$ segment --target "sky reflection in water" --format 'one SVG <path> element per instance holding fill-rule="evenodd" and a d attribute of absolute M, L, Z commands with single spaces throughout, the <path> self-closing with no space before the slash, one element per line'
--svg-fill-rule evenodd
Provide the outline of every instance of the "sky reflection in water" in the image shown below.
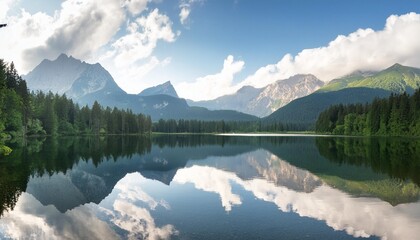
<path fill-rule="evenodd" d="M 198 161 L 189 161 L 186 166 L 175 171 L 169 185 L 159 181 L 146 178 L 139 172 L 128 173 L 116 183 L 111 192 L 96 204 L 88 200 L 96 197 L 87 197 L 87 193 L 94 195 L 106 194 L 106 182 L 101 174 L 90 172 L 91 163 L 84 162 L 77 164 L 65 173 L 55 173 L 51 175 L 34 176 L 30 178 L 26 192 L 22 193 L 13 210 L 6 212 L 0 220 L 0 237 L 16 239 L 28 238 L 41 239 L 105 239 L 144 239 L 195 238 L 199 237 L 252 238 L 259 237 L 273 239 L 295 237 L 342 239 L 353 237 L 361 237 L 366 238 L 375 236 L 385 239 L 416 239 L 420 233 L 420 201 L 394 206 L 377 198 L 369 197 L 354 197 L 323 182 L 321 178 L 306 170 L 298 168 L 266 150 L 259 149 L 230 156 L 208 156 Z M 153 159 L 171 161 L 163 152 L 171 148 L 160 148 L 154 146 L 150 154 L 154 155 Z M 144 171 L 144 175 L 155 176 L 169 173 L 167 171 Z M 120 160 L 119 164 L 124 164 L 140 156 L 135 156 Z M 113 166 L 113 160 L 107 160 L 101 164 Z M 90 186 L 80 186 L 80 182 Z M 110 171 L 106 174 L 114 174 Z"/>

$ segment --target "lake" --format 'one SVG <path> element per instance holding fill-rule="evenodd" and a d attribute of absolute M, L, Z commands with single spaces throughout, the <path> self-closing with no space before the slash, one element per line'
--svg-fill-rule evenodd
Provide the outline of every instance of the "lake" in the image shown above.
<path fill-rule="evenodd" d="M 14 149 L 11 155 L 0 159 L 0 239 L 355 239 L 420 239 L 420 139 L 406 138 L 372 138 L 301 136 L 233 136 L 195 135 L 162 135 L 150 138 L 132 137 L 71 137 L 28 139 L 24 142 L 16 142 L 7 144 Z"/>

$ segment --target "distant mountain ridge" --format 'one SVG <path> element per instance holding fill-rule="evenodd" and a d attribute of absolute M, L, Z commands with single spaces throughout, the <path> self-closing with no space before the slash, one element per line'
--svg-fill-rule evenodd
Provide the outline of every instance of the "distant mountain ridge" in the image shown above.
<path fill-rule="evenodd" d="M 399 64 L 396 64 L 384 70 L 375 73 L 371 72 L 359 72 L 337 79 L 333 80 L 317 91 L 305 97 L 292 101 L 287 105 L 279 109 L 263 120 L 267 122 L 277 122 L 301 124 L 309 126 L 314 124 L 319 114 L 330 106 L 335 104 L 364 103 L 370 102 L 379 97 L 380 98 L 388 97 L 392 93 L 400 93 L 405 91 L 411 93 L 416 89 L 420 87 L 420 69 L 411 67 L 403 66 Z"/>
<path fill-rule="evenodd" d="M 245 86 L 240 89 L 234 94 L 222 96 L 213 100 L 193 102 L 194 101 L 189 101 L 190 105 L 205 107 L 211 109 L 229 109 L 238 111 L 262 117 L 266 116 L 295 99 L 303 97 L 308 95 L 322 87 L 324 83 L 313 75 L 311 74 L 299 74 L 284 80 L 279 80 L 274 83 L 270 84 L 263 88 L 256 88 L 249 86 Z"/>
<path fill-rule="evenodd" d="M 175 89 L 171 83 L 172 82 L 168 81 L 164 83 L 150 88 L 145 89 L 137 95 L 142 96 L 161 95 L 167 95 L 172 96 L 178 98 L 178 95 Z"/>
<path fill-rule="evenodd" d="M 327 85 L 320 89 L 322 91 L 330 91 L 339 90 L 347 88 L 363 87 L 370 88 L 377 88 L 389 91 L 401 93 L 405 91 L 405 92 L 412 93 L 416 89 L 420 87 L 420 69 L 412 67 L 404 66 L 397 63 L 379 72 L 357 72 L 353 74 L 337 79 L 331 81 Z"/>
<path fill-rule="evenodd" d="M 64 54 L 60 54 L 57 59 L 53 61 L 45 59 L 34 69 L 23 77 L 26 79 L 28 86 L 31 90 L 39 90 L 45 92 L 49 92 L 49 91 L 60 94 L 63 94 L 71 89 L 72 85 L 77 78 L 88 68 L 89 64 L 68 56 Z"/>
<path fill-rule="evenodd" d="M 65 94 L 81 105 L 91 105 L 97 100 L 102 106 L 109 107 L 117 107 L 121 109 L 130 109 L 135 113 L 143 113 L 151 116 L 154 121 L 161 119 L 191 119 L 211 121 L 221 120 L 230 121 L 251 121 L 259 119 L 254 116 L 234 111 L 211 111 L 204 108 L 190 107 L 184 99 L 178 98 L 175 90 L 170 82 L 147 89 L 138 95 L 134 94 L 128 94 L 117 85 L 109 72 L 98 63 L 94 64 L 89 64 L 63 54 L 61 54 L 55 61 L 44 60 L 27 75 L 22 77 L 27 81 L 30 91 L 42 91 L 46 92 L 50 91 L 54 93 Z"/>

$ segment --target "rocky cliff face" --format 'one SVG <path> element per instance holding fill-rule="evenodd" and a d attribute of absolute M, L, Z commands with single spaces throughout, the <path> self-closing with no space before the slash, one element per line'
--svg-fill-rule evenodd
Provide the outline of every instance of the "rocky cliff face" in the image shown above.
<path fill-rule="evenodd" d="M 52 61 L 48 60 L 44 60 L 32 71 L 27 75 L 23 77 L 27 82 L 29 89 L 35 91 L 51 92 L 61 94 L 65 94 L 72 98 L 79 98 L 92 93 L 100 91 L 115 92 L 123 92 L 117 85 L 108 71 L 103 68 L 100 64 L 89 64 L 63 54 L 61 54 L 58 58 Z"/>
<path fill-rule="evenodd" d="M 309 74 L 305 75 L 297 75 L 285 80 L 280 80 L 265 87 L 260 89 L 246 86 L 237 91 L 235 94 L 223 96 L 209 101 L 189 102 L 189 105 L 206 107 L 210 109 L 225 109 L 234 110 L 262 117 L 266 116 L 292 101 L 298 98 L 306 96 L 314 92 L 324 85 L 324 83 L 313 75 Z"/>
<path fill-rule="evenodd" d="M 63 94 L 71 88 L 76 79 L 88 68 L 89 64 L 68 56 L 62 53 L 58 58 L 52 61 L 46 59 L 41 62 L 37 67 L 27 74 L 24 78 L 27 82 L 29 90 L 48 92 L 50 91 L 54 93 Z"/>
<path fill-rule="evenodd" d="M 138 95 L 142 96 L 161 95 L 167 95 L 178 98 L 178 95 L 175 89 L 171 83 L 172 82 L 168 81 L 164 83 L 150 88 L 148 88 L 139 93 Z"/>
<path fill-rule="evenodd" d="M 308 74 L 306 75 L 296 75 L 288 79 L 284 80 L 280 80 L 265 87 L 261 93 L 254 99 L 249 103 L 249 109 L 253 112 L 258 113 L 257 116 L 266 116 L 289 103 L 294 100 L 308 95 L 314 92 L 324 85 L 324 83 L 313 75 Z"/>

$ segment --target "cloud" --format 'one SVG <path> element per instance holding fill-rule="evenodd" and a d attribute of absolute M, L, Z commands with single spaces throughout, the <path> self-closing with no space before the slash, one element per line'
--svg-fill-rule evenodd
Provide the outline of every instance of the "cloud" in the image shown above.
<path fill-rule="evenodd" d="M 257 87 L 262 87 L 281 79 L 285 79 L 293 75 L 298 74 L 312 73 L 323 81 L 328 81 L 353 72 L 357 70 L 381 70 L 398 62 L 404 65 L 416 66 L 420 66 L 420 30 L 420 14 L 413 13 L 409 13 L 401 16 L 393 15 L 387 18 L 384 29 L 377 31 L 370 29 L 360 29 L 346 36 L 340 35 L 334 40 L 329 43 L 328 46 L 310 49 L 306 49 L 294 56 L 290 54 L 285 55 L 279 62 L 262 67 L 253 74 L 246 78 L 240 85 L 249 85 Z"/>
<path fill-rule="evenodd" d="M 367 71 L 375 71 L 384 69 L 396 63 L 411 66 L 420 66 L 420 41 L 416 40 L 420 38 L 420 14 L 413 13 L 409 13 L 401 16 L 393 15 L 387 18 L 385 26 L 382 30 L 376 31 L 372 29 L 360 29 L 346 36 L 340 35 L 326 46 L 317 48 L 303 50 L 295 56 L 287 54 L 280 59 L 277 63 L 268 65 L 260 68 L 254 73 L 247 77 L 239 83 L 234 85 L 232 83 L 233 76 L 237 71 L 232 74 L 221 74 L 224 72 L 217 74 L 199 78 L 193 83 L 182 83 L 176 86 L 182 97 L 197 100 L 207 100 L 216 98 L 223 95 L 232 93 L 242 87 L 248 85 L 259 88 L 264 87 L 276 81 L 288 78 L 297 74 L 313 74 L 325 82 L 351 73 L 358 70 Z M 240 66 L 239 71 L 243 69 Z M 198 89 L 193 91 L 190 89 Z"/>
<path fill-rule="evenodd" d="M 7 18 L 9 26 L 6 31 L 0 31 L 0 36 L 2 43 L 0 47 L 2 54 L 6 60 L 15 62 L 19 70 L 24 73 L 31 69 L 42 60 L 46 58 L 51 59 L 56 57 L 61 53 L 66 53 L 82 59 L 87 59 L 100 48 L 109 42 L 119 29 L 125 18 L 125 10 L 121 6 L 120 1 L 108 0 L 99 2 L 92 0 L 81 1 L 77 0 L 66 0 L 61 5 L 61 9 L 55 12 L 54 17 L 41 12 L 31 14 L 22 9 L 19 15 Z"/>
<path fill-rule="evenodd" d="M 277 185 L 270 179 L 257 178 L 246 180 L 239 178 L 236 173 L 229 172 L 212 167 L 192 166 L 178 171 L 173 180 L 179 184 L 192 183 L 197 189 L 218 194 L 226 211 L 235 211 L 232 205 L 241 206 L 240 195 L 232 194 L 232 185 L 239 186 L 254 195 L 257 199 L 275 204 L 282 212 L 293 212 L 303 217 L 307 217 L 323 221 L 334 230 L 343 231 L 355 237 L 362 237 L 377 236 L 383 239 L 414 239 L 418 234 L 418 228 L 416 228 L 420 211 L 420 202 L 393 206 L 388 203 L 376 198 L 352 197 L 343 192 L 324 184 L 314 189 L 310 192 L 299 192 L 281 185 Z M 285 162 L 274 155 L 268 153 L 270 161 L 275 160 L 281 162 Z M 285 170 L 303 171 L 291 165 L 287 165 Z M 307 172 L 308 176 L 312 173 Z M 233 159 L 224 159 L 228 161 Z"/>
<path fill-rule="evenodd" d="M 202 2 L 202 0 L 182 0 L 179 5 L 180 11 L 179 15 L 181 24 L 186 25 L 188 21 L 188 18 L 191 12 L 191 9 L 192 5 L 198 2 Z"/>
<path fill-rule="evenodd" d="M 128 34 L 116 40 L 112 45 L 113 50 L 110 51 L 107 56 L 113 58 L 117 67 L 127 66 L 139 60 L 144 59 L 150 56 L 160 40 L 168 42 L 174 42 L 176 37 L 172 29 L 172 23 L 168 16 L 159 13 L 159 9 L 155 9 L 149 13 L 147 17 L 143 16 L 138 18 L 133 22 L 131 22 L 127 28 Z"/>
<path fill-rule="evenodd" d="M 161 206 L 168 210 L 170 206 L 166 201 L 162 200 L 158 202 L 152 197 L 144 191 L 143 192 L 142 187 L 139 183 L 144 184 L 147 180 L 138 173 L 133 173 L 127 175 L 122 179 L 115 185 L 114 189 L 121 191 L 118 195 L 119 200 L 125 200 L 130 202 L 134 202 L 139 201 L 146 203 L 151 210 L 155 210 L 157 206 Z"/>
<path fill-rule="evenodd" d="M 113 204 L 114 211 L 117 217 L 112 220 L 115 225 L 124 230 L 128 231 L 128 239 L 170 239 L 171 235 L 178 234 L 173 225 L 165 225 L 161 227 L 157 227 L 153 218 L 148 210 L 137 206 L 131 202 L 119 200 L 117 199 Z"/>
<path fill-rule="evenodd" d="M 168 210 L 170 205 L 162 200 L 158 202 L 141 189 L 149 181 L 143 177 L 138 173 L 127 174 L 127 175 L 117 183 L 115 187 L 109 195 L 99 204 L 91 203 L 78 206 L 63 213 L 57 210 L 55 206 L 51 204 L 45 206 L 31 194 L 25 192 L 21 194 L 13 210 L 6 212 L 0 220 L 0 238 L 13 239 L 103 239 L 105 235 L 107 239 L 170 239 L 172 235 L 179 233 L 173 225 L 168 224 L 161 226 L 157 225 L 151 213 L 157 206 L 161 206 Z M 54 184 L 54 180 L 46 180 L 52 182 L 48 184 Z"/>
<path fill-rule="evenodd" d="M 241 72 L 244 67 L 244 61 L 235 61 L 233 56 L 229 55 L 224 61 L 223 68 L 220 73 L 216 73 L 216 74 L 198 78 L 193 82 L 184 82 L 177 84 L 176 88 L 180 95 L 185 98 L 196 100 L 204 100 L 213 99 L 223 95 L 232 93 L 237 90 L 233 85 L 233 81 L 235 74 Z"/>
<path fill-rule="evenodd" d="M 172 235 L 178 234 L 178 232 L 173 225 L 168 224 L 160 227 L 157 226 L 150 210 L 154 211 L 156 207 L 160 205 L 167 210 L 170 209 L 169 204 L 162 200 L 158 202 L 152 197 L 142 190 L 149 180 L 146 179 L 138 173 L 132 173 L 127 175 L 117 183 L 112 192 L 107 198 L 106 200 L 112 202 L 112 208 L 106 209 L 104 206 L 101 210 L 107 214 L 108 212 L 110 219 L 108 220 L 120 228 L 128 232 L 127 239 L 170 239 Z M 149 209 L 140 206 L 145 204 Z"/>
<path fill-rule="evenodd" d="M 136 15 L 142 12 L 147 9 L 147 3 L 151 0 L 126 0 L 125 3 L 124 3 L 127 8 L 131 14 Z"/>
<path fill-rule="evenodd" d="M 141 80 L 155 69 L 164 67 L 171 62 L 171 57 L 158 58 L 152 54 L 160 41 L 170 43 L 175 41 L 177 36 L 172 29 L 172 23 L 168 16 L 161 13 L 156 9 L 146 12 L 148 3 L 152 0 L 105 0 L 100 2 L 92 0 L 81 1 L 77 0 L 66 0 L 61 4 L 61 8 L 52 16 L 42 12 L 31 14 L 23 9 L 18 15 L 6 17 L 9 25 L 4 31 L 0 31 L 0 38 L 3 42 L 0 46 L 1 57 L 8 61 L 14 61 L 19 73 L 25 74 L 32 69 L 44 59 L 55 59 L 60 53 L 65 53 L 76 58 L 93 62 L 99 61 L 113 76 L 119 85 L 131 93 L 137 93 L 149 85 Z M 7 1 L 1 6 L 6 15 L 6 7 L 11 6 L 12 2 Z M 126 20 L 141 13 L 140 17 L 135 17 L 133 21 Z"/>
<path fill-rule="evenodd" d="M 110 49 L 105 53 L 99 56 L 100 62 L 111 72 L 119 86 L 126 90 L 129 93 L 138 93 L 145 88 L 150 86 L 150 82 L 142 81 L 149 73 L 158 68 L 163 68 L 171 62 L 171 58 L 167 57 L 161 60 L 152 55 L 155 49 L 160 41 L 170 43 L 175 41 L 177 36 L 172 29 L 172 23 L 168 16 L 160 13 L 158 9 L 154 9 L 146 15 L 139 17 L 132 22 L 129 22 L 127 26 L 127 34 L 111 42 Z"/>
<path fill-rule="evenodd" d="M 2 21 L 6 18 L 7 14 L 10 9 L 12 5 L 15 1 L 11 0 L 0 0 L 0 21 Z"/>
<path fill-rule="evenodd" d="M 185 23 L 190 13 L 191 9 L 188 7 L 182 7 L 179 15 L 180 17 L 180 21 L 182 24 L 186 24 Z"/>
<path fill-rule="evenodd" d="M 222 205 L 225 209 L 225 211 L 229 212 L 232 210 L 232 206 L 237 205 L 241 205 L 242 203 L 239 195 L 232 193 L 232 187 L 230 183 L 232 181 L 238 182 L 242 181 L 233 173 L 228 173 L 218 169 L 210 167 L 204 166 L 195 166 L 178 170 L 173 180 L 175 182 L 181 184 L 192 183 L 198 189 L 203 190 L 207 192 L 213 192 L 219 194 Z"/>
<path fill-rule="evenodd" d="M 113 59 L 100 60 L 103 66 L 111 73 L 118 85 L 128 93 L 136 94 L 140 92 L 146 88 L 154 84 L 156 85 L 162 82 L 158 82 L 154 83 L 150 81 L 144 81 L 148 74 L 154 71 L 161 70 L 163 71 L 166 66 L 171 63 L 171 58 L 159 59 L 155 56 L 151 56 L 143 61 L 138 61 L 122 67 L 117 67 L 113 60 Z"/>
<path fill-rule="evenodd" d="M 63 213 L 60 212 L 52 205 L 43 206 L 40 202 L 31 195 L 27 193 L 22 193 L 15 207 L 12 211 L 6 213 L 0 220 L 0 238 L 3 234 L 7 239 L 61 239 L 65 238 L 70 239 L 103 239 L 103 236 L 107 236 L 110 239 L 119 239 L 111 227 L 104 222 L 97 218 L 87 206 L 81 206 Z"/>

